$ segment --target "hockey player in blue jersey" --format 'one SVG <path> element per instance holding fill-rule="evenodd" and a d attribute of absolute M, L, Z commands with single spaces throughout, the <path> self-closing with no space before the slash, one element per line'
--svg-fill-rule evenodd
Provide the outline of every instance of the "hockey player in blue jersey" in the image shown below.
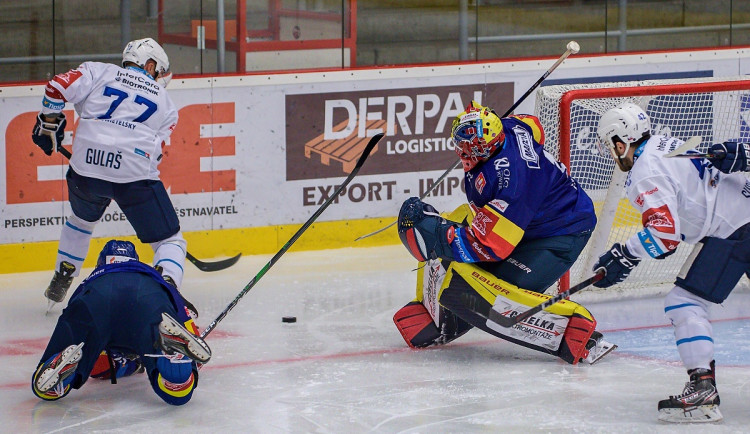
<path fill-rule="evenodd" d="M 491 311 L 507 316 L 513 316 L 549 299 L 543 293 L 568 271 L 584 248 L 596 223 L 593 202 L 568 174 L 565 166 L 543 149 L 544 131 L 535 116 L 517 115 L 501 119 L 493 110 L 473 102 L 452 123 L 452 139 L 465 171 L 464 185 L 468 202 L 444 218 L 431 206 L 414 197 L 403 203 L 398 220 L 398 230 L 402 241 L 412 255 L 421 262 L 417 279 L 417 298 L 396 313 L 394 321 L 410 347 L 423 347 L 450 342 L 475 326 L 494 335 L 530 348 L 556 355 L 572 365 L 584 360 L 592 364 L 616 347 L 595 331 L 596 321 L 584 307 L 569 301 L 560 302 L 510 328 L 503 328 L 489 319 Z"/>
<path fill-rule="evenodd" d="M 57 400 L 83 385 L 91 374 L 107 377 L 106 369 L 101 368 L 102 360 L 108 361 L 111 379 L 133 373 L 136 366 L 142 365 L 156 394 L 167 403 L 181 406 L 189 401 L 198 382 L 198 364 L 205 364 L 211 358 L 211 350 L 199 336 L 180 293 L 153 268 L 139 261 L 134 245 L 127 241 L 110 240 L 100 253 L 96 268 L 75 291 L 61 315 L 46 349 L 32 378 L 32 392 L 43 400 Z M 120 355 L 131 355 L 128 359 Z"/>

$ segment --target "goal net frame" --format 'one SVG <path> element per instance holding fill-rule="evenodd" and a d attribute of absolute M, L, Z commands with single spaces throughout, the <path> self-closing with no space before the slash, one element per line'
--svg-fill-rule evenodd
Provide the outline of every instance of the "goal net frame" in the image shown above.
<path fill-rule="evenodd" d="M 596 148 L 598 118 L 607 110 L 626 102 L 632 102 L 644 109 L 651 118 L 653 133 L 674 136 L 684 140 L 698 135 L 703 139 L 696 149 L 704 151 L 712 144 L 730 140 L 750 140 L 750 76 L 637 81 L 545 86 L 537 90 L 535 112 L 545 130 L 545 149 L 559 159 L 594 201 L 598 220 L 596 228 L 588 244 L 571 269 L 558 283 L 559 292 L 568 289 L 571 282 L 576 283 L 590 277 L 592 267 L 598 256 L 614 242 L 624 242 L 628 237 L 642 228 L 640 216 L 624 196 L 624 185 L 628 174 L 615 169 L 613 158 L 600 156 Z M 644 259 L 634 270 L 626 281 L 607 290 L 607 295 L 601 290 L 587 291 L 589 299 L 605 298 L 640 297 L 667 291 L 671 287 L 682 264 L 692 249 L 692 245 L 682 242 L 675 254 L 663 260 Z M 746 123 L 744 113 L 748 114 Z"/>

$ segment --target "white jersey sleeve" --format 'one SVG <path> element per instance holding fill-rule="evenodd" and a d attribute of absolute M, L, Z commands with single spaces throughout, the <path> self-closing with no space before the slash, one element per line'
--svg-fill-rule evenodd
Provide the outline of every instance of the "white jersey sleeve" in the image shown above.
<path fill-rule="evenodd" d="M 121 183 L 147 179 L 158 179 L 159 172 L 157 167 L 161 159 L 163 141 L 167 140 L 176 125 L 178 116 L 176 107 L 163 87 L 142 71 L 122 68 L 116 65 L 94 62 L 85 62 L 78 68 L 56 76 L 48 83 L 43 104 L 43 112 L 59 112 L 66 102 L 73 103 L 78 116 L 73 145 L 73 155 L 70 162 L 71 167 L 80 175 Z"/>
<path fill-rule="evenodd" d="M 642 150 L 628 176 L 626 183 L 626 193 L 631 203 L 640 212 L 643 229 L 627 240 L 628 250 L 637 257 L 658 257 L 674 250 L 681 241 L 693 244 L 708 236 L 724 238 L 746 223 L 750 222 L 750 183 L 744 175 L 739 173 L 730 175 L 722 174 L 705 159 L 690 159 L 668 158 L 663 156 L 684 143 L 679 139 L 662 136 L 653 136 L 643 146 Z"/>

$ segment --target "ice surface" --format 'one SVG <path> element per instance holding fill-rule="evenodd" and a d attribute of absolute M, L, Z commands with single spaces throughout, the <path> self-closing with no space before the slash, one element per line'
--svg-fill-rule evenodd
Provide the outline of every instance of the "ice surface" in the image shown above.
<path fill-rule="evenodd" d="M 43 293 L 52 273 L 3 274 L 0 287 L 0 432 L 170 432 L 339 433 L 369 432 L 400 433 L 548 432 L 659 433 L 747 432 L 750 422 L 750 350 L 747 343 L 749 294 L 741 289 L 713 310 L 718 382 L 725 422 L 715 425 L 670 426 L 657 421 L 656 402 L 681 391 L 687 377 L 677 357 L 672 330 L 664 316 L 662 298 L 587 303 L 608 339 L 621 347 L 596 365 L 568 365 L 553 357 L 528 350 L 475 330 L 445 347 L 418 351 L 408 349 L 392 322 L 393 313 L 414 297 L 415 263 L 401 246 L 289 253 L 279 260 L 207 338 L 215 357 L 201 372 L 200 383 L 190 403 L 181 407 L 166 406 L 152 391 L 144 375 L 119 380 L 117 385 L 93 379 L 58 402 L 42 402 L 30 392 L 30 378 L 62 308 L 58 306 L 46 317 Z M 269 261 L 271 255 L 242 258 L 235 267 L 216 273 L 203 273 L 188 265 L 183 292 L 201 310 L 198 324 L 207 325 Z M 282 323 L 282 316 L 297 316 L 297 323 Z"/>

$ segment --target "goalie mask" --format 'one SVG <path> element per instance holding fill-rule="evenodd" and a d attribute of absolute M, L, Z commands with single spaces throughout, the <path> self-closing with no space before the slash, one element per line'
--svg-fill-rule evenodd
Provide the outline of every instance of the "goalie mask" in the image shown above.
<path fill-rule="evenodd" d="M 138 261 L 139 257 L 136 251 L 134 244 L 128 241 L 118 240 L 109 240 L 99 254 L 96 266 L 98 267 L 103 265 L 108 264 L 132 261 Z"/>
<path fill-rule="evenodd" d="M 132 41 L 127 44 L 123 52 L 123 58 L 122 63 L 124 67 L 125 62 L 131 62 L 137 65 L 141 68 L 144 68 L 148 60 L 153 60 L 156 64 L 156 68 L 157 76 L 153 79 L 166 87 L 171 79 L 172 75 L 170 68 L 168 56 L 161 46 L 151 37 Z"/>
<path fill-rule="evenodd" d="M 635 104 L 631 103 L 626 103 L 616 108 L 612 109 L 603 114 L 599 121 L 597 132 L 599 139 L 599 150 L 601 155 L 606 157 L 609 152 L 618 161 L 622 156 L 617 155 L 614 148 L 615 141 L 620 141 L 628 145 L 630 145 L 640 140 L 641 138 L 650 136 L 651 131 L 651 127 L 649 118 L 642 108 Z"/>
<path fill-rule="evenodd" d="M 459 114 L 453 122 L 451 132 L 451 138 L 454 149 L 461 159 L 465 171 L 469 171 L 479 163 L 487 160 L 504 142 L 504 135 L 500 118 L 494 111 L 487 107 L 482 106 L 473 100 L 463 113 Z"/>

